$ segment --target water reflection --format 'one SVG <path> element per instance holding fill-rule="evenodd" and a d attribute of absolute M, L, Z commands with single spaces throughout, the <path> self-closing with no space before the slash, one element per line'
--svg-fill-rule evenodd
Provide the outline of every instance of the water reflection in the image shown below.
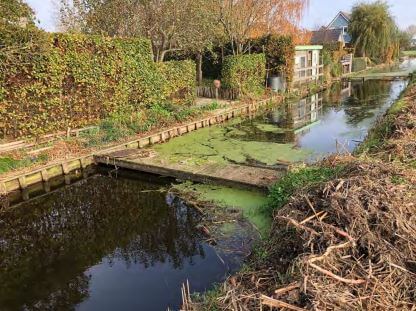
<path fill-rule="evenodd" d="M 213 282 L 222 280 L 227 272 L 226 266 L 220 261 L 212 247 L 201 242 L 201 236 L 196 226 L 199 220 L 199 215 L 175 198 L 167 197 L 157 184 L 130 179 L 116 179 L 100 176 L 96 176 L 23 204 L 2 213 L 0 223 L 0 310 L 115 310 L 162 310 L 168 307 L 179 308 L 180 284 L 188 278 L 196 291 L 203 291 Z"/>
<path fill-rule="evenodd" d="M 338 152 L 352 152 L 357 145 L 365 138 L 369 129 L 379 116 L 383 114 L 399 96 L 401 92 L 405 87 L 407 82 L 403 80 L 389 81 L 380 81 L 372 80 L 364 82 L 351 82 L 345 81 L 333 84 L 330 89 L 322 93 L 312 95 L 299 101 L 289 102 L 262 116 L 234 125 L 229 125 L 229 132 L 233 133 L 232 128 L 237 128 L 240 132 L 232 137 L 236 139 L 278 143 L 283 144 L 292 144 L 294 148 L 302 148 L 311 152 L 306 161 L 314 161 L 328 154 Z"/>

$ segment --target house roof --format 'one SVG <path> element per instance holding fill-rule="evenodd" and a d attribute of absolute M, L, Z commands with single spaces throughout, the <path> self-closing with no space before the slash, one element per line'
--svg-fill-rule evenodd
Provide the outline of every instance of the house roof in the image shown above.
<path fill-rule="evenodd" d="M 343 11 L 339 12 L 345 16 L 343 17 L 346 17 L 349 22 L 351 19 L 351 13 Z"/>
<path fill-rule="evenodd" d="M 315 50 L 322 50 L 323 48 L 323 46 L 321 45 L 297 45 L 299 46 L 295 46 L 295 50 L 298 51 Z"/>
<path fill-rule="evenodd" d="M 341 29 L 320 29 L 322 30 L 314 31 L 312 33 L 311 44 L 318 44 L 331 43 L 343 41 L 343 30 Z"/>
<path fill-rule="evenodd" d="M 351 19 L 351 14 L 347 12 L 341 11 L 340 11 L 328 25 L 327 28 L 331 28 L 330 27 L 339 16 L 341 16 L 345 18 L 349 23 Z"/>

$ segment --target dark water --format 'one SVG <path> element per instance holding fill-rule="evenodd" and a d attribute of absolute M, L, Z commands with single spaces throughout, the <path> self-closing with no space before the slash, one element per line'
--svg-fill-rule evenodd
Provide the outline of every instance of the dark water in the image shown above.
<path fill-rule="evenodd" d="M 263 141 L 293 144 L 293 148 L 300 148 L 310 152 L 305 161 L 313 161 L 332 153 L 339 152 L 352 152 L 365 138 L 369 130 L 374 124 L 378 117 L 383 115 L 404 89 L 407 84 L 405 80 L 389 81 L 373 81 L 359 82 L 346 82 L 334 84 L 331 89 L 314 95 L 295 102 L 290 102 L 266 114 L 233 126 L 244 132 L 246 135 L 239 135 L 237 139 Z"/>
<path fill-rule="evenodd" d="M 220 257 L 213 247 L 203 242 L 203 236 L 197 226 L 201 216 L 178 199 L 168 194 L 153 180 L 146 181 L 128 178 L 112 178 L 98 175 L 19 205 L 0 214 L 0 310 L 165 310 L 169 307 L 176 311 L 180 306 L 180 285 L 188 279 L 193 291 L 204 291 L 214 283 L 223 280 L 227 273 L 236 268 L 237 264 L 225 256 Z"/>

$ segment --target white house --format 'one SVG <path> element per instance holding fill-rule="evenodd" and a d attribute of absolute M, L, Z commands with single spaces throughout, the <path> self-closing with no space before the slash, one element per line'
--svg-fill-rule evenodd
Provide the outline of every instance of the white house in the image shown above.
<path fill-rule="evenodd" d="M 295 64 L 293 82 L 299 84 L 312 81 L 316 81 L 323 76 L 323 66 L 321 56 L 322 45 L 304 45 L 300 46 L 295 46 Z"/>

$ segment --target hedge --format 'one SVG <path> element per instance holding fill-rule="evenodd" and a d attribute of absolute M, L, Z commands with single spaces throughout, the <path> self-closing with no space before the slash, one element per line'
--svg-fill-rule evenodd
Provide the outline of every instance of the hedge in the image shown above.
<path fill-rule="evenodd" d="M 365 70 L 367 67 L 367 63 L 366 58 L 362 58 L 364 57 L 360 58 L 353 58 L 352 69 L 353 72 L 357 72 Z"/>
<path fill-rule="evenodd" d="M 166 81 L 165 86 L 164 92 L 168 97 L 171 101 L 172 100 L 177 103 L 188 103 L 192 102 L 195 98 L 196 94 L 196 66 L 195 62 L 188 60 L 184 61 L 170 61 L 166 62 L 158 63 L 158 67 L 161 74 Z"/>
<path fill-rule="evenodd" d="M 222 71 L 222 81 L 224 86 L 230 88 L 239 90 L 241 94 L 248 95 L 256 95 L 262 93 L 264 90 L 264 84 L 266 73 L 266 59 L 265 54 L 248 54 L 250 55 L 227 56 L 224 60 Z"/>
<path fill-rule="evenodd" d="M 266 56 L 267 66 L 269 73 L 273 75 L 277 75 L 284 74 L 288 82 L 292 82 L 294 73 L 295 51 L 295 46 L 293 42 L 292 37 L 288 36 L 276 35 L 268 35 L 259 38 L 252 41 L 252 50 L 258 53 L 264 52 Z"/>
<path fill-rule="evenodd" d="M 195 83 L 187 78 L 180 86 L 173 83 L 171 73 L 164 76 L 152 59 L 150 40 L 141 38 L 131 39 L 112 39 L 99 36 L 88 36 L 76 34 L 48 34 L 46 38 L 46 48 L 33 54 L 31 50 L 12 56 L 4 54 L 0 48 L 0 57 L 4 59 L 9 57 L 26 58 L 26 62 L 10 62 L 7 67 L 1 68 L 0 81 L 0 110 L 2 127 L 0 123 L 0 137 L 35 136 L 60 130 L 77 127 L 92 123 L 106 117 L 111 112 L 125 109 L 132 110 L 139 110 L 164 101 L 179 89 L 185 88 L 185 83 L 193 83 L 187 87 L 191 89 Z M 176 75 L 189 77 L 188 66 L 177 65 Z"/>

